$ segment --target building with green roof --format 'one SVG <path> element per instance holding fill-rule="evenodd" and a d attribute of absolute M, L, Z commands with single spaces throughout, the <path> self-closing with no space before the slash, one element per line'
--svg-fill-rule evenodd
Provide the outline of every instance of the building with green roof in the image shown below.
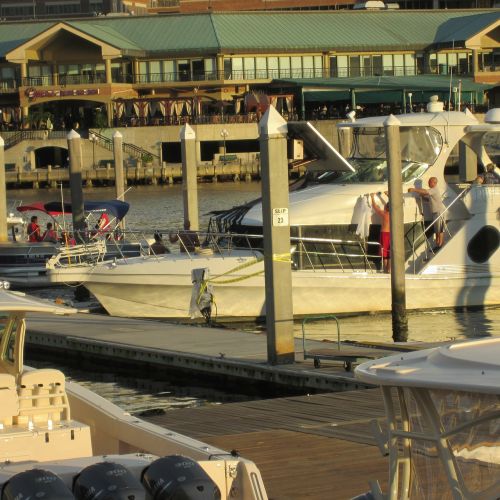
<path fill-rule="evenodd" d="M 229 114 L 239 120 L 257 116 L 271 103 L 286 116 L 305 118 L 319 106 L 397 103 L 403 107 L 425 101 L 430 94 L 441 93 L 446 101 L 476 105 L 495 101 L 500 74 L 500 10 L 467 10 L 397 11 L 246 12 L 111 18 L 101 17 L 63 22 L 2 23 L 0 30 L 0 103 L 4 126 L 32 122 L 34 117 L 49 113 L 55 121 L 65 118 L 76 121 L 83 127 L 117 124 L 165 124 L 188 120 L 196 122 L 225 119 Z"/>

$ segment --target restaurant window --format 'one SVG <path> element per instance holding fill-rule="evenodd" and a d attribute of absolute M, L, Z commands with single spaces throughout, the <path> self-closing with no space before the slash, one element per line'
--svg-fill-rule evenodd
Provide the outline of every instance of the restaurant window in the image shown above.
<path fill-rule="evenodd" d="M 188 60 L 177 60 L 177 80 L 180 81 L 190 81 L 190 64 Z"/>
<path fill-rule="evenodd" d="M 224 79 L 227 80 L 232 78 L 232 60 L 228 58 L 225 58 L 224 61 Z"/>
<path fill-rule="evenodd" d="M 292 56 L 291 59 L 291 77 L 294 78 L 302 78 L 302 58 L 299 56 Z"/>
<path fill-rule="evenodd" d="M 256 78 L 259 79 L 266 79 L 267 77 L 267 59 L 264 57 L 257 57 L 255 58 L 256 68 Z"/>
<path fill-rule="evenodd" d="M 278 57 L 268 57 L 267 61 L 268 65 L 268 78 L 277 78 L 278 76 L 279 66 Z"/>
<path fill-rule="evenodd" d="M 436 73 L 437 71 L 437 55 L 434 53 L 433 53 L 429 55 L 429 72 L 432 73 Z"/>
<path fill-rule="evenodd" d="M 411 76 L 415 75 L 415 55 L 413 54 L 406 54 L 404 55 L 405 67 L 405 74 L 407 75 L 411 75 Z"/>
<path fill-rule="evenodd" d="M 244 78 L 243 73 L 243 58 L 232 58 L 232 79 L 240 80 Z"/>
<path fill-rule="evenodd" d="M 313 78 L 314 76 L 314 60 L 312 56 L 303 56 L 303 66 L 304 78 Z"/>
<path fill-rule="evenodd" d="M 448 56 L 448 67 L 449 71 L 452 71 L 455 75 L 458 71 L 458 58 L 457 53 L 449 53 Z"/>
<path fill-rule="evenodd" d="M 336 77 L 338 73 L 337 62 L 337 57 L 335 56 L 329 58 L 330 73 L 329 76 L 332 77 Z"/>
<path fill-rule="evenodd" d="M 337 60 L 338 74 L 339 77 L 345 77 L 349 76 L 348 73 L 348 57 L 344 55 L 340 56 L 337 56 Z"/>
<path fill-rule="evenodd" d="M 172 60 L 164 60 L 162 65 L 163 75 L 163 81 L 174 81 L 175 79 L 175 70 L 174 61 Z"/>
<path fill-rule="evenodd" d="M 358 77 L 361 75 L 360 68 L 360 57 L 358 56 L 350 56 L 349 59 L 349 76 L 352 77 Z"/>
<path fill-rule="evenodd" d="M 197 81 L 206 79 L 205 78 L 205 71 L 204 60 L 202 59 L 195 59 L 191 61 L 192 80 Z"/>
<path fill-rule="evenodd" d="M 217 78 L 216 73 L 216 62 L 214 58 L 207 58 L 205 59 L 204 60 L 204 65 L 205 75 L 206 79 L 213 80 L 211 79 Z"/>
<path fill-rule="evenodd" d="M 323 77 L 323 57 L 321 56 L 314 56 L 314 64 L 315 78 L 319 78 Z"/>
<path fill-rule="evenodd" d="M 149 76 L 148 81 L 156 83 L 161 81 L 161 62 L 159 61 L 149 61 L 149 72 L 148 70 Z M 114 77 L 112 81 L 116 81 Z"/>
<path fill-rule="evenodd" d="M 34 15 L 35 3 L 31 2 L 27 3 L 23 3 L 0 5 L 0 12 L 2 17 L 33 17 Z"/>
<path fill-rule="evenodd" d="M 425 72 L 425 59 L 424 54 L 420 53 L 417 53 L 416 56 L 415 60 L 416 72 L 418 74 L 424 74 Z"/>
<path fill-rule="evenodd" d="M 45 2 L 45 10 L 46 14 L 66 14 L 79 13 L 81 12 L 80 1 L 78 0 L 69 1 L 65 0 L 59 1 L 51 1 Z"/>
<path fill-rule="evenodd" d="M 145 61 L 140 61 L 139 64 L 139 75 L 137 75 L 137 81 L 141 83 L 146 83 L 148 80 L 148 63 Z"/>
<path fill-rule="evenodd" d="M 371 76 L 372 74 L 372 60 L 371 56 L 361 56 L 361 62 L 360 66 L 361 70 L 361 74 L 364 76 Z"/>
<path fill-rule="evenodd" d="M 393 59 L 392 55 L 388 54 L 390 55 L 384 55 L 382 56 L 383 64 L 383 75 L 386 76 L 393 76 L 394 74 L 393 63 Z"/>
<path fill-rule="evenodd" d="M 255 79 L 255 58 L 251 57 L 245 57 L 243 59 L 244 75 L 244 79 L 248 79 L 252 80 Z"/>
<path fill-rule="evenodd" d="M 373 55 L 372 58 L 372 66 L 373 76 L 382 76 L 383 74 L 383 62 L 382 55 Z"/>
<path fill-rule="evenodd" d="M 437 60 L 438 74 L 443 75 L 447 74 L 448 72 L 447 58 L 447 54 L 445 53 L 441 53 L 437 54 Z"/>
<path fill-rule="evenodd" d="M 115 62 L 111 63 L 111 74 L 112 82 L 120 82 L 122 77 L 122 69 L 121 62 Z"/>
<path fill-rule="evenodd" d="M 459 74 L 468 74 L 469 71 L 468 66 L 468 54 L 466 53 L 459 53 L 458 56 L 458 70 Z"/>
<path fill-rule="evenodd" d="M 288 57 L 279 57 L 279 74 L 280 78 L 290 78 L 291 74 L 290 58 Z"/>
<path fill-rule="evenodd" d="M 394 75 L 397 76 L 403 76 L 404 74 L 404 58 L 403 54 L 394 54 L 393 58 L 394 70 Z"/>

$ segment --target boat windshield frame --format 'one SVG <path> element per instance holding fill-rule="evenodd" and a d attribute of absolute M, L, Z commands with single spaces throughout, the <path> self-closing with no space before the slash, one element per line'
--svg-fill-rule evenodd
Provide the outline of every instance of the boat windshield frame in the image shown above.
<path fill-rule="evenodd" d="M 317 178 L 319 183 L 343 184 L 387 182 L 388 178 L 385 137 L 385 131 L 383 127 L 353 127 L 353 145 L 348 161 L 355 168 L 355 172 L 347 172 L 339 177 L 332 172 L 327 172 Z M 413 181 L 421 177 L 436 161 L 442 151 L 444 142 L 441 133 L 433 127 L 425 126 L 400 127 L 402 170 L 403 183 Z"/>

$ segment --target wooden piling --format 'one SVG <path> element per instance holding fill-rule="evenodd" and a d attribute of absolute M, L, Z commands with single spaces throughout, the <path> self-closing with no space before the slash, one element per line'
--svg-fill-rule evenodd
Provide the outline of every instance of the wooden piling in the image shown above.
<path fill-rule="evenodd" d="M 293 315 L 290 243 L 290 230 L 288 216 L 288 196 L 287 123 L 271 105 L 259 123 L 259 136 L 262 166 L 262 211 L 263 219 L 264 253 L 266 307 L 267 343 L 268 362 L 273 365 L 293 363 L 295 358 L 293 331 Z"/>
<path fill-rule="evenodd" d="M 7 213 L 6 181 L 5 176 L 5 156 L 4 152 L 5 146 L 4 139 L 0 136 L 0 242 L 4 242 L 8 241 Z"/>
<path fill-rule="evenodd" d="M 400 121 L 391 114 L 384 123 L 389 177 L 390 226 L 391 234 L 391 247 L 390 252 L 391 262 L 392 324 L 394 341 L 401 342 L 407 341 L 408 331 L 408 323 L 406 311 L 405 276 L 404 218 L 403 211 L 402 175 L 401 167 Z"/>
<path fill-rule="evenodd" d="M 76 241 L 83 241 L 83 237 L 85 230 L 85 223 L 83 203 L 82 178 L 82 160 L 81 137 L 75 130 L 71 130 L 67 137 L 69 160 L 69 176 L 72 210 L 73 229 Z"/>
<path fill-rule="evenodd" d="M 199 230 L 198 200 L 197 183 L 196 139 L 196 133 L 188 123 L 180 129 L 181 150 L 182 162 L 182 178 L 184 213 L 184 222 L 189 221 L 191 230 Z"/>

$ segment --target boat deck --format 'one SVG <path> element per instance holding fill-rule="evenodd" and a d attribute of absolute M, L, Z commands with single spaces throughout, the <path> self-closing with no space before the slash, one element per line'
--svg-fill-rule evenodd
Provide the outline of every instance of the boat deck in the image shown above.
<path fill-rule="evenodd" d="M 369 490 L 368 481 L 377 479 L 386 492 L 388 472 L 388 459 L 382 456 L 371 434 L 370 421 L 376 418 L 382 420 L 384 413 L 381 395 L 378 389 L 370 389 L 347 392 L 284 398 L 171 410 L 162 415 L 142 416 L 147 420 L 229 451 L 236 450 L 243 456 L 255 462 L 261 471 L 270 499 L 278 500 L 327 499 L 347 499 Z"/>

